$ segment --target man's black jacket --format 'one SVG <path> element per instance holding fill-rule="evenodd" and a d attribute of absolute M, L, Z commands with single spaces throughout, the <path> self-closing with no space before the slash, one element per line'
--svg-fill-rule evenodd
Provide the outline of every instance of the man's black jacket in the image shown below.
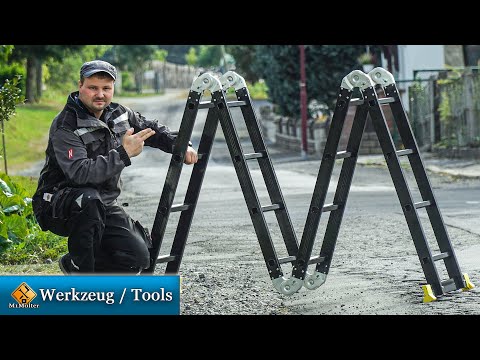
<path fill-rule="evenodd" d="M 148 120 L 138 113 L 126 107 L 116 103 L 111 103 L 103 112 L 102 116 L 98 119 L 88 112 L 81 102 L 77 98 L 79 92 L 73 92 L 68 98 L 65 107 L 54 119 L 50 129 L 45 164 L 40 174 L 37 191 L 33 199 L 46 199 L 44 193 L 53 194 L 60 189 L 66 187 L 92 187 L 98 190 L 105 205 L 112 204 L 121 192 L 121 182 L 120 175 L 123 169 L 131 164 L 128 156 L 122 145 L 122 138 L 127 129 L 134 127 L 134 133 L 146 128 L 152 128 L 156 133 L 145 141 L 145 145 L 157 148 L 171 154 L 176 136 L 171 134 L 169 128 L 158 124 L 156 120 Z"/>

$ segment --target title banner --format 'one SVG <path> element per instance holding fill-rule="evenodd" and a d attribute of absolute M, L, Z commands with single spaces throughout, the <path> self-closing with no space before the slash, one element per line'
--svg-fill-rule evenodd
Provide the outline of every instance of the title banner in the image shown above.
<path fill-rule="evenodd" d="M 179 275 L 169 276 L 165 275 L 157 276 L 101 276 L 97 275 L 73 276 L 0 276 L 0 315 L 178 315 L 180 311 L 180 279 Z"/>

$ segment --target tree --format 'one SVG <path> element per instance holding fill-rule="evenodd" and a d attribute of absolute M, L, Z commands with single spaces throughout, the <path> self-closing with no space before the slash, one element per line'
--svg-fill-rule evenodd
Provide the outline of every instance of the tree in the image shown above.
<path fill-rule="evenodd" d="M 159 49 L 157 45 L 115 45 L 114 48 L 118 65 L 121 69 L 131 71 L 134 73 L 137 93 L 141 93 L 143 86 L 143 75 L 149 63 L 154 60 L 158 50 Z"/>
<path fill-rule="evenodd" d="M 188 65 L 193 66 L 195 66 L 198 60 L 197 51 L 196 53 L 196 48 L 192 47 L 191 47 L 188 52 L 185 56 L 185 59 Z"/>
<path fill-rule="evenodd" d="M 194 48 L 196 53 L 199 54 L 199 45 L 158 45 L 158 48 L 166 50 L 168 54 L 166 61 L 177 64 L 184 65 L 188 63 L 188 62 L 185 56 L 189 52 L 191 48 Z"/>
<path fill-rule="evenodd" d="M 222 50 L 220 45 L 201 45 L 200 48 L 197 65 L 202 67 L 209 68 L 216 68 L 220 65 L 220 61 L 222 58 Z"/>
<path fill-rule="evenodd" d="M 320 102 L 325 104 L 333 111 L 341 82 L 344 76 L 356 69 L 361 69 L 361 65 L 359 64 L 357 59 L 365 50 L 365 45 L 306 45 L 306 68 L 308 101 L 315 99 Z"/>
<path fill-rule="evenodd" d="M 26 61 L 26 102 L 38 102 L 42 96 L 43 74 L 43 65 L 46 60 L 50 58 L 57 59 L 61 59 L 70 54 L 81 50 L 86 45 L 16 45 L 13 54 L 12 52 L 11 60 L 16 61 Z"/>
<path fill-rule="evenodd" d="M 236 72 L 240 75 L 245 78 L 245 80 L 255 84 L 259 79 L 259 73 L 257 67 L 257 50 L 260 49 L 261 51 L 261 46 L 255 45 L 226 45 L 226 51 L 232 55 L 235 60 Z"/>
<path fill-rule="evenodd" d="M 278 113 L 288 116 L 298 116 L 300 112 L 299 87 L 300 76 L 299 65 L 299 51 L 297 45 L 264 45 L 260 53 L 258 53 L 257 59 L 259 71 L 259 76 L 265 80 L 269 90 L 269 98 L 276 105 Z"/>
<path fill-rule="evenodd" d="M 153 59 L 158 61 L 165 62 L 168 55 L 168 51 L 164 49 L 156 49 L 153 55 Z"/>
<path fill-rule="evenodd" d="M 60 59 L 50 58 L 45 62 L 43 75 L 46 86 L 57 90 L 60 92 L 65 94 L 78 89 L 78 81 L 80 77 L 79 70 L 84 62 L 96 59 L 103 59 L 105 53 L 112 48 L 112 45 L 87 45 L 77 52 L 68 54 Z"/>
<path fill-rule="evenodd" d="M 5 62 L 7 61 L 8 57 L 12 52 L 14 47 L 14 45 L 1 45 L 0 48 L 0 61 Z"/>
<path fill-rule="evenodd" d="M 300 115 L 300 106 L 299 85 L 300 77 L 299 50 L 298 45 L 258 45 L 255 49 L 255 65 L 258 76 L 264 78 L 269 90 L 269 97 L 276 106 L 279 114 L 296 117 Z M 333 110 L 341 81 L 351 70 L 360 69 L 360 65 L 357 61 L 358 56 L 365 51 L 365 45 L 305 45 L 306 59 L 307 90 L 308 102 L 314 99 L 324 103 Z"/>
<path fill-rule="evenodd" d="M 21 90 L 18 86 L 19 77 L 16 77 L 10 81 L 7 79 L 4 84 L 0 90 L 0 118 L 2 138 L 2 142 L 4 163 L 5 173 L 8 174 L 7 162 L 6 147 L 4 129 L 4 125 L 5 121 L 8 121 L 11 117 L 15 115 L 16 105 L 24 102 L 24 98 L 21 94 Z"/>

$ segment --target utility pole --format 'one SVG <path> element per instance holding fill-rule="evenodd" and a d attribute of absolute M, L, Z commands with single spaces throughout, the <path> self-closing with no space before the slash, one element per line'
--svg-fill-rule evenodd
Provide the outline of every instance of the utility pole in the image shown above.
<path fill-rule="evenodd" d="M 305 50 L 304 45 L 299 45 L 300 55 L 300 96 L 301 118 L 301 126 L 302 146 L 301 157 L 306 160 L 308 155 L 307 134 L 307 97 L 306 84 L 305 61 Z"/>

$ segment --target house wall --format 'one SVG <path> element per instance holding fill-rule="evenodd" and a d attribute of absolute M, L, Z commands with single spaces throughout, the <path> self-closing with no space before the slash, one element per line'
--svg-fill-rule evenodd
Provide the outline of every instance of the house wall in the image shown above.
<path fill-rule="evenodd" d="M 413 79 L 413 70 L 442 69 L 445 67 L 445 52 L 444 45 L 398 45 L 399 55 L 399 69 L 398 80 L 409 80 Z M 433 73 L 421 73 L 417 75 L 421 78 L 427 78 Z"/>
<path fill-rule="evenodd" d="M 445 68 L 445 45 L 398 45 L 399 69 L 398 73 L 396 76 L 397 86 L 399 90 L 403 105 L 407 112 L 409 111 L 408 86 L 412 84 L 408 80 L 414 80 L 414 70 L 432 70 Z M 431 76 L 436 74 L 438 72 L 422 72 L 417 74 L 417 78 L 423 79 L 427 79 Z"/>

